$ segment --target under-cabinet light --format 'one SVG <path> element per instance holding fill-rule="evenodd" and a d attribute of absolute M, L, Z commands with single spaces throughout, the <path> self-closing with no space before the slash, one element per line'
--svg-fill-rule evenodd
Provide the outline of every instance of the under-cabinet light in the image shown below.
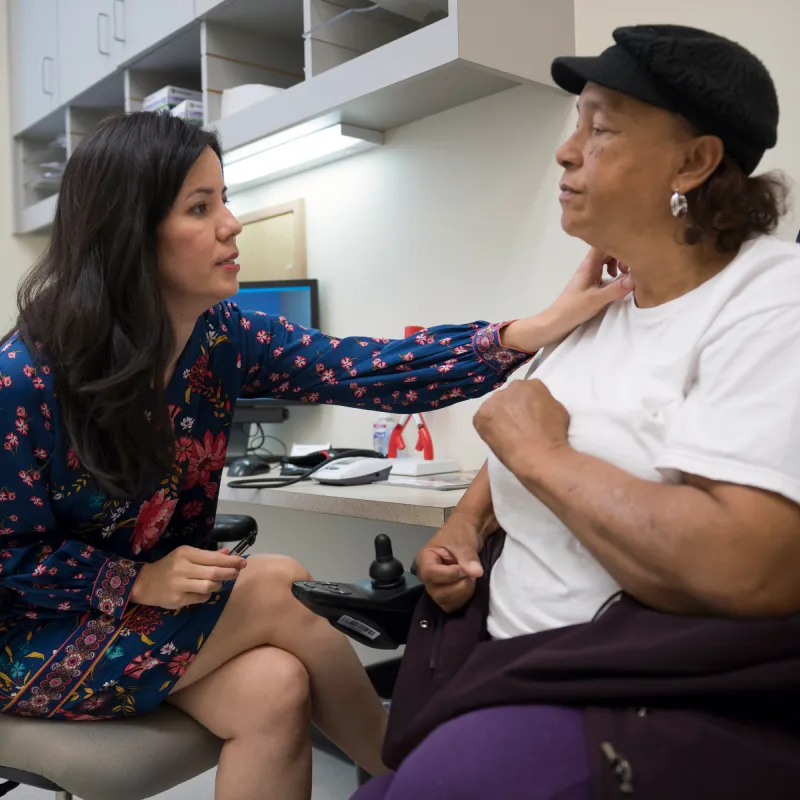
<path fill-rule="evenodd" d="M 237 191 L 294 174 L 371 149 L 383 143 L 383 133 L 345 124 L 336 124 L 322 129 L 305 132 L 300 128 L 296 137 L 290 139 L 292 132 L 288 131 L 265 138 L 226 153 L 224 157 L 225 181 L 229 191 Z"/>

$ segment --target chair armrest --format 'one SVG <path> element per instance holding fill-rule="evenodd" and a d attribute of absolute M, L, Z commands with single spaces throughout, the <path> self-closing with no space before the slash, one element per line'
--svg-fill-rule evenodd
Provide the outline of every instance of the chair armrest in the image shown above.
<path fill-rule="evenodd" d="M 215 544 L 237 542 L 250 534 L 255 535 L 258 531 L 257 521 L 252 517 L 245 515 L 223 514 L 217 514 L 214 526 L 209 537 L 209 542 Z"/>

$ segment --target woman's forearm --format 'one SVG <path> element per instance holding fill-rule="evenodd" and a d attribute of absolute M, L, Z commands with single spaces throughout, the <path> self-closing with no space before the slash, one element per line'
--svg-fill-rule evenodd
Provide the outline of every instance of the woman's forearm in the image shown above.
<path fill-rule="evenodd" d="M 498 525 L 494 512 L 492 501 L 487 461 L 483 466 L 462 498 L 457 505 L 453 512 L 453 517 L 458 516 L 470 522 L 475 528 L 480 540 L 481 548 L 488 537 L 497 531 Z"/>
<path fill-rule="evenodd" d="M 503 346 L 513 349 L 534 352 L 560 339 L 564 334 L 564 324 L 548 310 L 532 316 L 512 322 L 502 329 L 500 336 Z"/>
<path fill-rule="evenodd" d="M 754 602 L 758 559 L 746 537 L 737 530 L 737 523 L 710 493 L 690 485 L 667 485 L 640 479 L 606 462 L 564 446 L 546 459 L 525 460 L 524 455 L 513 465 L 512 471 L 528 490 L 544 503 L 596 557 L 622 588 L 647 604 L 668 612 L 744 615 L 760 613 Z"/>

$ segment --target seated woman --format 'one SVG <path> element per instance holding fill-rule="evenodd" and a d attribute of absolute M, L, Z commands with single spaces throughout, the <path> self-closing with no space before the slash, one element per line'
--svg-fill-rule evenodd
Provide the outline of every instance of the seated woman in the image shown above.
<path fill-rule="evenodd" d="M 519 637 L 529 637 L 530 649 L 578 636 L 621 590 L 669 622 L 694 614 L 718 627 L 728 620 L 790 617 L 800 610 L 800 248 L 770 236 L 778 223 L 786 190 L 776 177 L 751 177 L 765 150 L 776 143 L 778 104 L 773 82 L 761 62 L 739 45 L 707 32 L 672 26 L 636 26 L 615 31 L 616 44 L 596 58 L 559 58 L 551 70 L 556 84 L 579 96 L 577 129 L 556 153 L 563 172 L 560 197 L 564 230 L 629 265 L 636 289 L 536 358 L 532 380 L 516 382 L 487 401 L 475 417 L 475 426 L 493 454 L 453 516 L 417 556 L 418 572 L 432 598 L 447 612 L 473 608 L 480 553 L 493 531 L 505 530 L 504 548 L 490 573 L 483 658 Z M 476 710 L 446 718 L 409 753 L 395 774 L 382 775 L 357 794 L 358 800 L 430 799 L 585 800 L 592 784 L 583 702 L 569 708 L 535 703 L 489 707 L 480 698 L 468 698 L 466 674 L 458 697 Z M 695 767 L 674 754 L 687 742 L 700 746 L 692 727 L 650 756 L 675 775 Z M 612 752 L 606 752 L 623 786 L 604 796 L 621 796 L 649 776 Z M 767 769 L 760 773 L 764 797 L 799 797 L 796 722 L 794 785 L 783 784 Z M 673 795 L 651 782 L 643 795 L 652 798 L 754 797 L 743 793 L 711 794 L 687 782 Z M 447 678 L 433 679 L 434 699 L 456 691 Z M 733 782 L 740 764 L 723 763 Z M 601 679 L 585 664 L 581 677 Z M 442 621 L 465 625 L 463 614 Z M 743 728 L 732 727 L 729 745 Z"/>
<path fill-rule="evenodd" d="M 485 394 L 548 341 L 555 341 L 631 289 L 627 279 L 605 286 L 580 278 L 549 312 L 503 326 L 484 323 L 438 327 L 401 341 L 355 337 L 337 339 L 278 318 L 246 312 L 225 301 L 238 291 L 235 238 L 242 228 L 227 208 L 220 147 L 214 135 L 170 115 L 134 114 L 106 122 L 79 145 L 65 169 L 49 249 L 20 288 L 18 328 L 0 346 L 0 713 L 79 721 L 105 719 L 150 711 L 165 701 L 177 706 L 225 741 L 217 777 L 216 798 L 304 798 L 310 794 L 310 719 L 369 771 L 380 773 L 385 713 L 348 641 L 294 600 L 289 585 L 308 574 L 291 558 L 255 556 L 249 560 L 208 549 L 236 397 L 244 393 L 358 407 L 422 411 Z"/>

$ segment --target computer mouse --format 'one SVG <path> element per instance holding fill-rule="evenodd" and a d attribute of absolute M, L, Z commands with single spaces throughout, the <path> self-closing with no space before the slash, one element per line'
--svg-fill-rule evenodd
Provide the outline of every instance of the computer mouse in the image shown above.
<path fill-rule="evenodd" d="M 271 465 L 269 461 L 262 457 L 257 455 L 249 455 L 244 457 L 235 459 L 228 467 L 228 475 L 231 477 L 247 477 L 264 473 L 270 471 Z"/>

